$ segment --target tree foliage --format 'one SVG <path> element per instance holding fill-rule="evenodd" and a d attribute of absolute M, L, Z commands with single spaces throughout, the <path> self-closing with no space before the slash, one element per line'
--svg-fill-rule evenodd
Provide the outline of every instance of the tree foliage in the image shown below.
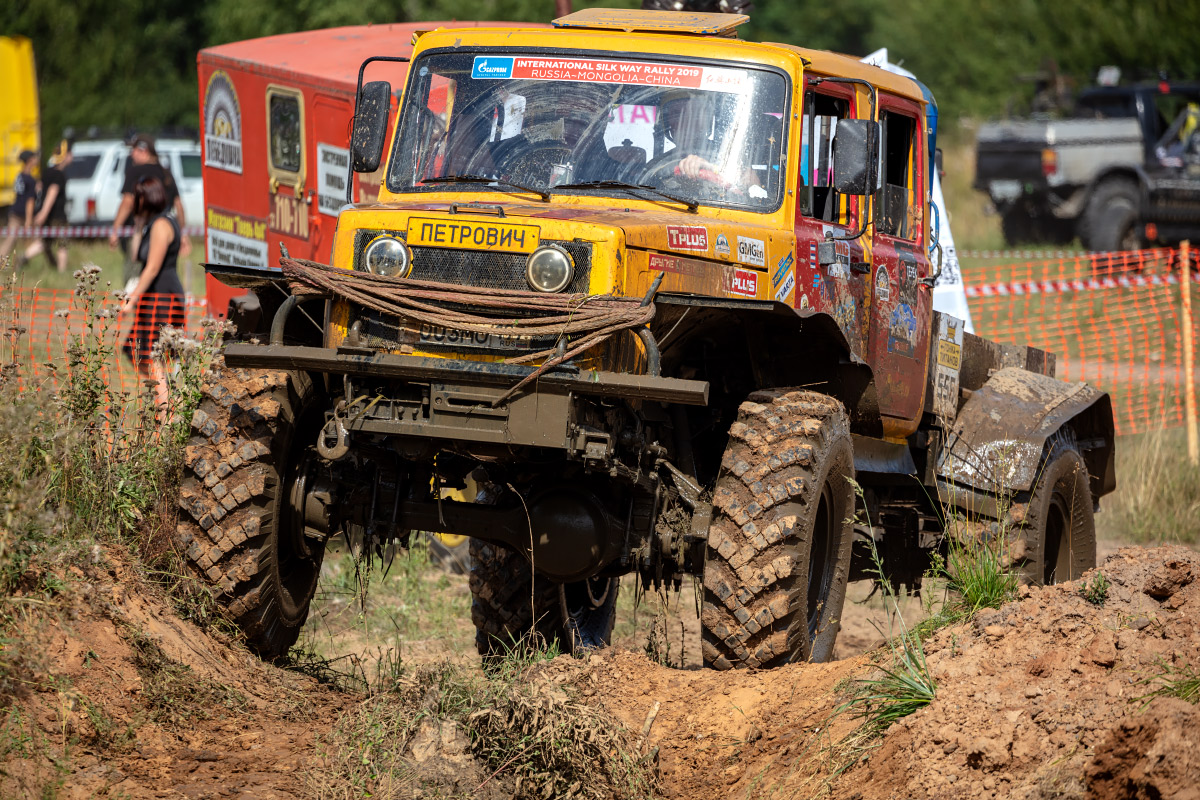
<path fill-rule="evenodd" d="M 912 70 L 933 89 L 945 116 L 1002 114 L 1009 98 L 1032 93 L 1032 84 L 1015 80 L 1042 71 L 1051 60 L 1083 86 L 1103 64 L 1117 64 L 1131 77 L 1149 77 L 1164 69 L 1175 77 L 1200 77 L 1200 49 L 1194 45 L 1200 25 L 1200 4 L 1163 0 L 887 0 L 759 0 L 743 36 L 859 55 L 886 45 L 893 60 Z M 278 33 L 353 24 L 461 19 L 548 21 L 554 13 L 553 0 L 297 0 L 289 5 L 261 0 L 74 0 L 25 0 L 0 4 L 0 34 L 30 36 L 38 62 L 44 135 L 51 144 L 67 124 L 83 131 L 94 125 L 121 132 L 131 128 L 152 129 L 166 125 L 197 126 L 196 53 L 205 46 Z M 639 0 L 576 0 L 575 8 L 596 5 L 637 6 Z"/>

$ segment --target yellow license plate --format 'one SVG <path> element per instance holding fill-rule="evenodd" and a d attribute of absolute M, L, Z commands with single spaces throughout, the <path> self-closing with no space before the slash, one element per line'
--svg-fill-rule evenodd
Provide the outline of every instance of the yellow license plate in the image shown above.
<path fill-rule="evenodd" d="M 951 369 L 959 369 L 961 366 L 961 346 L 953 342 L 939 339 L 938 344 L 938 354 L 937 358 L 938 364 Z"/>
<path fill-rule="evenodd" d="M 531 252 L 539 246 L 539 230 L 538 226 L 499 223 L 420 218 L 412 218 L 408 223 L 407 241 L 410 246 L 422 246 L 452 248 L 482 249 L 512 252 Z"/>

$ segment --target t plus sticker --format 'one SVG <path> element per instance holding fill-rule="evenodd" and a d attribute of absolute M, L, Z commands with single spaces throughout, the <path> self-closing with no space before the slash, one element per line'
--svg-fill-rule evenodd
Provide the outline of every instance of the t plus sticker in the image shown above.
<path fill-rule="evenodd" d="M 668 225 L 667 229 L 668 247 L 673 250 L 702 251 L 706 252 L 709 248 L 708 241 L 708 233 L 706 228 L 701 226 L 686 226 Z"/>
<path fill-rule="evenodd" d="M 728 291 L 731 295 L 740 297 L 753 298 L 757 296 L 757 291 L 758 273 L 748 270 L 736 269 L 732 271 Z"/>

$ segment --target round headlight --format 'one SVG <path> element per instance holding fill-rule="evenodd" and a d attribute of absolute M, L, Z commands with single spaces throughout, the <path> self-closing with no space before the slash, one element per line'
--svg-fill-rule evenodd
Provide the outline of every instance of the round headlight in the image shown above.
<path fill-rule="evenodd" d="M 528 257 L 526 273 L 528 284 L 537 291 L 550 293 L 562 291 L 571 281 L 573 274 L 573 262 L 569 254 L 561 248 L 553 245 L 547 245 L 538 248 Z"/>
<path fill-rule="evenodd" d="M 411 270 L 412 263 L 410 252 L 405 243 L 391 236 L 379 236 L 371 241 L 366 248 L 364 254 L 364 263 L 367 270 L 374 274 L 387 277 L 407 277 Z"/>

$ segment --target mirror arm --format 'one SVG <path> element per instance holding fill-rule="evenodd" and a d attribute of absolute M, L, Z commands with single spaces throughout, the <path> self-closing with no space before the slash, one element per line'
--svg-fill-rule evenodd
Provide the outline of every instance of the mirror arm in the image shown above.
<path fill-rule="evenodd" d="M 868 90 L 870 101 L 870 108 L 869 121 L 875 121 L 877 104 L 877 96 L 875 87 L 868 81 L 854 78 L 824 77 L 809 77 L 807 82 L 809 86 L 818 86 L 824 83 L 851 84 L 864 86 Z M 865 234 L 868 226 L 872 223 L 863 209 L 863 223 L 856 234 L 845 236 L 833 236 L 830 232 L 825 235 L 826 240 L 836 240 L 849 241 L 859 238 Z M 810 133 L 810 142 L 813 140 Z M 865 196 L 863 204 L 865 207 Z"/>
<path fill-rule="evenodd" d="M 875 121 L 877 102 L 876 88 L 866 80 L 853 78 L 827 77 L 812 77 L 808 79 L 808 85 L 813 86 L 818 86 L 824 83 L 853 84 L 864 86 L 868 91 L 870 99 L 870 114 L 868 118 L 869 121 Z"/>
<path fill-rule="evenodd" d="M 378 56 L 372 56 L 363 61 L 358 72 L 355 100 L 355 105 L 352 119 L 357 122 L 359 110 L 359 102 L 362 90 L 364 73 L 368 64 L 374 62 L 389 62 L 406 63 L 410 62 L 410 57 Z M 353 191 L 354 181 L 353 158 L 348 168 L 346 204 L 353 204 Z"/>
<path fill-rule="evenodd" d="M 929 207 L 933 213 L 936 227 L 931 226 L 932 240 L 929 250 L 931 257 L 936 251 L 937 257 L 937 268 L 934 274 L 922 279 L 919 283 L 933 289 L 942 274 L 944 253 L 940 241 L 940 208 L 930 200 Z"/>
<path fill-rule="evenodd" d="M 923 285 L 931 289 L 935 287 L 943 272 L 943 257 L 944 253 L 940 242 L 935 242 L 933 246 L 937 254 L 937 271 L 932 275 L 918 281 Z"/>

